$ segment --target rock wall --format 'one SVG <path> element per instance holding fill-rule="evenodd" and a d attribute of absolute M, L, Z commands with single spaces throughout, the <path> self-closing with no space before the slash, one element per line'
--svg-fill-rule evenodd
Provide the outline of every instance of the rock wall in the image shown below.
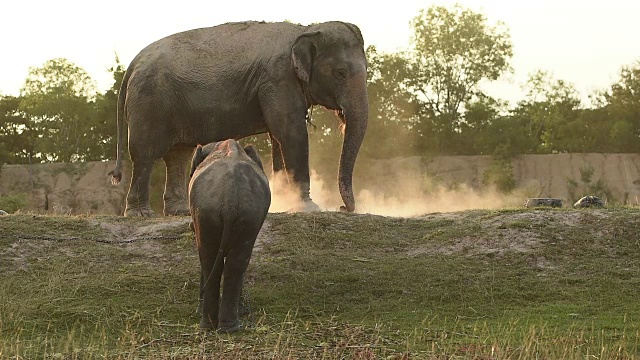
<path fill-rule="evenodd" d="M 578 153 L 569 154 L 520 155 L 511 160 L 512 173 L 518 189 L 529 197 L 554 197 L 563 199 L 566 206 L 571 202 L 596 190 L 606 194 L 608 202 L 621 204 L 640 205 L 640 154 L 622 154 Z M 446 185 L 465 184 L 470 188 L 479 189 L 483 187 L 484 174 L 492 165 L 492 156 L 439 156 L 430 158 L 412 157 L 373 161 L 364 161 L 359 170 L 360 184 L 369 188 L 384 178 L 392 178 L 381 186 L 381 191 L 393 192 L 396 186 L 405 186 L 400 179 L 422 177 L 429 181 Z M 583 176 L 589 174 L 589 169 L 593 169 L 591 175 L 588 179 Z"/>
<path fill-rule="evenodd" d="M 115 167 L 115 161 L 67 164 L 61 163 L 25 165 L 5 165 L 0 168 L 0 197 L 15 194 L 25 194 L 29 202 L 22 210 L 38 213 L 99 214 L 122 214 L 130 173 L 127 161 L 123 169 L 123 182 L 117 186 L 111 185 L 108 173 Z M 589 193 L 596 188 L 606 191 L 609 203 L 640 205 L 640 154 L 553 154 L 549 155 L 522 155 L 512 159 L 513 175 L 518 187 L 530 197 L 556 197 L 565 200 L 565 207 L 571 201 Z M 383 193 L 392 192 L 394 187 L 403 186 L 402 179 L 423 178 L 443 184 L 465 184 L 471 188 L 481 189 L 485 172 L 491 167 L 492 156 L 443 156 L 430 158 L 412 157 L 383 160 L 363 160 L 357 164 L 354 183 Z M 164 179 L 163 164 L 159 161 L 152 176 L 152 208 L 161 214 L 162 191 Z M 590 168 L 592 172 L 588 183 L 584 178 Z M 412 182 L 412 186 L 422 186 L 423 182 Z"/>
<path fill-rule="evenodd" d="M 580 198 L 588 193 L 590 188 L 602 188 L 609 193 L 609 201 L 634 205 L 640 205 L 640 154 L 603 154 L 590 153 L 584 154 L 527 155 L 516 158 L 512 163 L 514 176 L 519 186 L 536 189 L 540 197 L 556 197 L 566 199 L 571 198 L 572 192 Z M 585 183 L 582 178 L 589 167 L 593 169 L 590 183 Z"/>
<path fill-rule="evenodd" d="M 110 178 L 107 174 L 115 167 L 115 160 L 106 162 L 93 162 L 68 164 L 60 163 L 25 165 L 3 165 L 0 171 L 0 196 L 14 194 L 25 194 L 28 201 L 26 208 L 20 210 L 40 213 L 77 214 L 121 214 L 128 185 L 122 183 L 118 186 L 111 185 Z"/>

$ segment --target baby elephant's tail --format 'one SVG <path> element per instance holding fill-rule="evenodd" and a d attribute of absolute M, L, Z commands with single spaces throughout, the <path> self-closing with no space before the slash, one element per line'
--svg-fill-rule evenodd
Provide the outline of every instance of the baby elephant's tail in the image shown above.
<path fill-rule="evenodd" d="M 213 279 L 217 280 L 218 283 L 220 283 L 224 269 L 224 256 L 230 242 L 232 225 L 225 221 L 223 228 L 222 236 L 214 264 L 212 270 L 204 284 L 201 289 L 200 300 L 205 295 L 202 293 L 209 282 Z"/>

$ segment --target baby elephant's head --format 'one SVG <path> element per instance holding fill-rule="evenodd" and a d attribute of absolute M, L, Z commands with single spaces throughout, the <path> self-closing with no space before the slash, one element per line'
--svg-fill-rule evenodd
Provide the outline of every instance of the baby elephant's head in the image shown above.
<path fill-rule="evenodd" d="M 212 152 L 221 151 L 221 148 L 225 146 L 229 146 L 232 141 L 239 147 L 241 147 L 233 140 L 226 140 L 224 141 L 216 142 L 208 144 L 204 146 L 198 145 L 193 155 L 190 173 L 190 177 L 194 177 L 193 176 L 199 164 L 207 158 Z M 248 145 L 244 147 L 244 151 L 260 168 L 264 173 L 264 169 L 261 161 L 256 151 L 252 145 Z"/>
<path fill-rule="evenodd" d="M 248 145 L 244 147 L 244 149 L 245 153 L 256 163 L 257 163 L 261 170 L 264 172 L 263 164 L 262 164 L 261 160 L 256 151 L 252 145 Z"/>
<path fill-rule="evenodd" d="M 201 145 L 197 145 L 197 147 L 194 153 L 192 160 L 191 168 L 190 173 L 190 177 L 193 177 L 194 174 L 196 169 L 201 162 L 206 158 L 211 151 L 210 149 L 206 149 L 205 151 Z M 210 143 L 207 147 L 211 145 Z"/>

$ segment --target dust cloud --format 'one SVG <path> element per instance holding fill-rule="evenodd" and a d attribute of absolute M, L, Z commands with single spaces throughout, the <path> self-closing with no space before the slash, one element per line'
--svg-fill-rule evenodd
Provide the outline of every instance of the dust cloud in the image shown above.
<path fill-rule="evenodd" d="M 490 188 L 476 189 L 470 187 L 465 184 L 456 185 L 452 187 L 437 183 L 425 176 L 419 177 L 404 177 L 389 175 L 374 181 L 369 177 L 366 187 L 358 189 L 358 178 L 354 178 L 354 191 L 356 199 L 356 213 L 401 217 L 412 217 L 435 212 L 450 212 L 474 209 L 495 209 L 518 206 L 522 205 L 524 195 L 517 191 L 507 195 Z M 270 183 L 272 194 L 272 201 L 270 212 L 289 212 L 298 210 L 302 205 L 298 197 L 297 191 L 284 173 L 280 173 L 275 177 L 271 176 Z M 311 197 L 320 207 L 324 211 L 337 211 L 343 203 L 338 191 L 337 179 L 329 183 L 321 178 L 316 171 L 311 170 Z"/>

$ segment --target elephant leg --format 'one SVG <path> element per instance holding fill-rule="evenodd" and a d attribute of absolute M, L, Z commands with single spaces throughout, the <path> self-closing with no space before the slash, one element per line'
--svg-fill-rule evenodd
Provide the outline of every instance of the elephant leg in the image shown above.
<path fill-rule="evenodd" d="M 154 215 L 154 213 L 151 209 L 149 199 L 150 176 L 152 171 L 153 161 L 146 160 L 142 161 L 133 161 L 133 171 L 124 214 L 126 217 L 145 216 L 149 217 Z"/>
<path fill-rule="evenodd" d="M 222 293 L 222 298 L 219 318 L 220 320 L 218 330 L 220 332 L 233 332 L 240 329 L 239 312 L 240 298 L 242 291 L 242 283 L 244 276 L 244 272 L 248 264 L 243 264 L 243 256 L 236 256 L 237 252 L 230 251 L 226 258 L 223 276 L 224 277 Z"/>
<path fill-rule="evenodd" d="M 222 234 L 220 228 L 210 225 L 203 224 L 200 226 L 196 225 L 196 232 L 201 268 L 200 298 L 202 317 L 201 315 L 200 328 L 213 330 L 218 327 L 219 320 L 218 316 L 220 307 L 220 296 L 221 276 L 224 266 L 224 261 L 220 261 L 216 264 L 216 256 L 219 249 Z"/>
<path fill-rule="evenodd" d="M 274 177 L 278 172 L 284 171 L 285 168 L 283 159 L 280 145 L 278 141 L 270 134 L 271 149 L 272 157 L 272 168 Z"/>
<path fill-rule="evenodd" d="M 217 275 L 221 273 L 224 266 L 223 262 L 214 265 L 215 259 L 210 260 L 210 262 L 201 262 L 201 278 L 203 281 L 201 293 L 201 314 L 200 329 L 213 330 L 217 328 L 219 323 L 218 315 L 220 307 L 220 294 L 221 278 Z"/>
<path fill-rule="evenodd" d="M 226 257 L 223 276 L 224 278 L 221 305 L 219 319 L 220 319 L 218 331 L 226 333 L 238 331 L 241 327 L 239 319 L 239 311 L 243 285 L 244 275 L 249 263 L 254 243 L 260 229 L 260 227 L 246 225 L 238 226 L 240 231 L 236 236 L 238 246 L 230 249 Z"/>
<path fill-rule="evenodd" d="M 292 177 L 294 183 L 298 188 L 302 205 L 294 211 L 317 211 L 321 209 L 310 198 L 309 144 L 305 118 L 307 112 L 307 102 L 292 99 L 286 89 L 275 91 L 266 90 L 260 94 L 260 101 L 265 119 L 272 140 L 272 146 L 278 143 L 285 171 Z"/>
<path fill-rule="evenodd" d="M 189 210 L 187 197 L 188 163 L 193 154 L 193 148 L 184 146 L 175 146 L 169 150 L 163 158 L 166 165 L 166 180 L 164 196 L 164 215 L 189 215 Z"/>
<path fill-rule="evenodd" d="M 197 308 L 196 313 L 202 315 L 203 308 L 202 303 L 203 305 L 203 294 L 205 281 L 205 277 L 203 274 L 204 272 L 201 264 L 200 281 L 198 299 L 198 304 Z"/>
<path fill-rule="evenodd" d="M 292 210 L 305 212 L 316 211 L 320 211 L 319 206 L 313 202 L 310 196 L 309 148 L 308 135 L 304 123 L 301 123 L 300 129 L 295 129 L 284 134 L 274 136 L 279 144 L 286 172 L 292 177 L 295 184 L 298 187 L 302 204 Z"/>

